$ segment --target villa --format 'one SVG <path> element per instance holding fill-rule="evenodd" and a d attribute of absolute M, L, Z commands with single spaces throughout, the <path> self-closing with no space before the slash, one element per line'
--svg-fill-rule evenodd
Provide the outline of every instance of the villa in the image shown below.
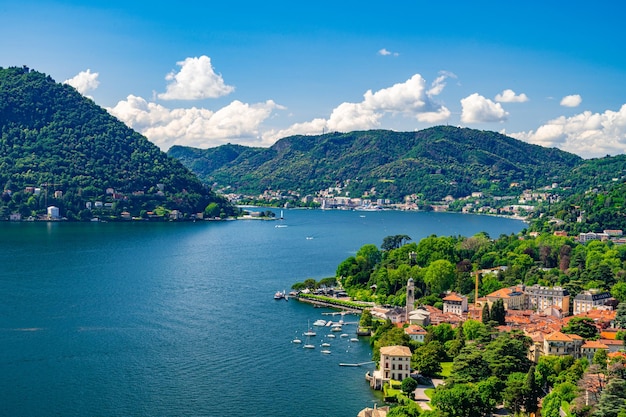
<path fill-rule="evenodd" d="M 380 358 L 379 367 L 369 379 L 371 388 L 382 390 L 384 384 L 392 380 L 401 381 L 410 376 L 411 370 L 410 364 L 412 355 L 408 346 L 388 346 L 380 348 Z"/>

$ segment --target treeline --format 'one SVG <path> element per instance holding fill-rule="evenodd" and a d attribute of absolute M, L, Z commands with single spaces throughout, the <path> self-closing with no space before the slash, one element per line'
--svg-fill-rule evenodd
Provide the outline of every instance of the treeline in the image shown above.
<path fill-rule="evenodd" d="M 503 235 L 493 240 L 484 232 L 470 237 L 439 237 L 435 235 L 388 250 L 383 250 L 372 244 L 365 245 L 353 256 L 346 259 L 337 267 L 336 276 L 350 296 L 356 299 L 391 305 L 403 306 L 405 302 L 406 284 L 410 277 L 414 280 L 416 296 L 420 303 L 440 306 L 445 292 L 454 291 L 474 298 L 475 271 L 489 269 L 494 271 L 480 275 L 478 296 L 483 296 L 504 287 L 520 284 L 531 285 L 560 286 L 567 289 L 573 297 L 584 290 L 593 289 L 610 291 L 613 296 L 621 302 L 626 302 L 626 245 L 616 245 L 610 241 L 592 241 L 582 245 L 571 238 L 544 233 L 535 238 L 529 236 Z"/>

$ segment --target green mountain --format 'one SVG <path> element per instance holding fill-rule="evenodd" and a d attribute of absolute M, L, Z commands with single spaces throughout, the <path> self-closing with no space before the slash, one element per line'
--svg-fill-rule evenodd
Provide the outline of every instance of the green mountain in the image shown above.
<path fill-rule="evenodd" d="M 466 196 L 476 191 L 488 191 L 493 195 L 510 195 L 510 185 L 515 182 L 524 188 L 533 188 L 561 181 L 583 161 L 580 157 L 557 149 L 540 147 L 493 132 L 446 126 L 439 126 L 415 132 L 398 132 L 378 130 L 308 136 L 294 136 L 281 139 L 269 148 L 252 148 L 230 144 L 205 150 L 175 146 L 168 151 L 169 155 L 178 159 L 207 183 L 222 188 L 229 187 L 234 192 L 256 194 L 268 189 L 297 191 L 303 196 L 341 183 L 353 198 L 374 192 L 377 198 L 399 199 L 406 195 L 419 194 L 430 200 L 437 200 L 449 195 L 456 197 Z"/>
<path fill-rule="evenodd" d="M 11 213 L 19 213 L 24 217 L 45 215 L 47 206 L 53 205 L 59 207 L 60 215 L 72 220 L 86 220 L 95 215 L 116 219 L 124 210 L 133 216 L 145 215 L 149 210 L 164 213 L 175 209 L 188 214 L 201 212 L 211 204 L 211 214 L 231 214 L 236 210 L 222 198 L 217 196 L 199 181 L 196 176 L 175 159 L 169 157 L 143 136 L 129 128 L 106 111 L 68 85 L 60 84 L 44 74 L 24 68 L 13 67 L 0 70 L 0 183 L 3 187 L 0 203 L 0 219 L 7 219 Z"/>

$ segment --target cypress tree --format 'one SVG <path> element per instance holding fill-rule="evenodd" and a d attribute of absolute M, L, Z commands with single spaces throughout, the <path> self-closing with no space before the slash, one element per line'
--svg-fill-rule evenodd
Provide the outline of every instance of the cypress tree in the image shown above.
<path fill-rule="evenodd" d="M 491 315 L 488 302 L 487 304 L 486 302 L 484 306 L 483 306 L 481 318 L 483 324 L 487 325 L 490 319 Z"/>

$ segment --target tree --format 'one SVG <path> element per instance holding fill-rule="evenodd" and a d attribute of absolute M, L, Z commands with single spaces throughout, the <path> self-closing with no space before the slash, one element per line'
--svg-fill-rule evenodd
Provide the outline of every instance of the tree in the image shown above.
<path fill-rule="evenodd" d="M 411 401 L 406 404 L 396 406 L 390 409 L 388 413 L 387 412 L 387 417 L 419 417 L 422 415 L 420 406 L 415 403 Z"/>
<path fill-rule="evenodd" d="M 626 282 L 619 282 L 615 284 L 614 284 L 610 291 L 611 295 L 621 303 L 626 303 Z"/>
<path fill-rule="evenodd" d="M 414 396 L 414 392 L 418 385 L 417 381 L 410 377 L 408 377 L 401 381 L 401 388 L 402 392 L 406 394 L 409 398 L 413 398 Z"/>
<path fill-rule="evenodd" d="M 373 317 L 371 311 L 368 309 L 364 309 L 361 315 L 359 323 L 359 327 L 366 328 L 371 327 L 372 325 L 372 321 Z"/>
<path fill-rule="evenodd" d="M 424 276 L 424 281 L 428 286 L 432 294 L 440 294 L 450 289 L 454 283 L 455 279 L 455 267 L 450 261 L 443 259 L 433 261 L 428 267 Z"/>
<path fill-rule="evenodd" d="M 481 318 L 483 324 L 487 324 L 491 319 L 491 315 L 489 305 L 488 303 L 485 303 L 482 309 L 482 313 Z"/>
<path fill-rule="evenodd" d="M 397 249 L 401 247 L 405 242 L 412 240 L 408 235 L 400 235 L 386 236 L 383 240 L 381 247 L 382 251 L 389 251 L 393 249 Z"/>
<path fill-rule="evenodd" d="M 494 321 L 503 326 L 506 322 L 506 311 L 504 305 L 503 299 L 497 299 L 493 304 L 491 308 L 490 316 L 490 320 Z"/>
<path fill-rule="evenodd" d="M 598 365 L 601 369 L 606 369 L 607 367 L 608 358 L 608 354 L 607 350 L 603 349 L 598 349 L 595 353 L 592 359 L 592 364 Z"/>
<path fill-rule="evenodd" d="M 475 384 L 454 384 L 451 386 L 441 386 L 437 387 L 430 403 L 441 411 L 448 417 L 480 417 L 484 415 L 484 409 L 481 397 Z"/>
<path fill-rule="evenodd" d="M 481 381 L 491 376 L 491 371 L 488 364 L 483 358 L 483 352 L 473 346 L 467 346 L 461 350 L 460 354 L 455 357 L 453 363 L 451 379 L 454 383 L 464 383 Z"/>
<path fill-rule="evenodd" d="M 445 358 L 445 352 L 441 343 L 437 341 L 431 341 L 431 342 L 417 348 L 412 356 L 412 366 L 425 376 L 434 376 L 440 373 L 442 369 L 441 363 Z"/>
<path fill-rule="evenodd" d="M 593 319 L 586 317 L 574 317 L 560 330 L 564 333 L 569 334 L 575 334 L 585 339 L 592 339 L 597 338 L 598 334 L 598 330 L 594 323 Z"/>
<path fill-rule="evenodd" d="M 615 325 L 619 328 L 626 328 L 626 302 L 620 302 L 617 307 L 616 312 Z"/>
<path fill-rule="evenodd" d="M 526 374 L 519 372 L 515 372 L 508 375 L 506 382 L 506 386 L 503 393 L 503 397 L 505 404 L 509 409 L 513 410 L 515 414 L 519 413 L 524 403 L 525 386 Z"/>
<path fill-rule="evenodd" d="M 618 417 L 618 413 L 626 410 L 626 380 L 619 378 L 612 378 L 603 391 L 598 402 L 596 410 L 593 415 L 595 417 Z"/>
<path fill-rule="evenodd" d="M 535 371 L 535 367 L 534 365 L 529 368 L 528 374 L 527 372 L 524 387 L 524 392 L 523 407 L 527 413 L 534 413 L 537 411 L 539 398 L 541 397 L 541 390 L 536 380 Z"/>

